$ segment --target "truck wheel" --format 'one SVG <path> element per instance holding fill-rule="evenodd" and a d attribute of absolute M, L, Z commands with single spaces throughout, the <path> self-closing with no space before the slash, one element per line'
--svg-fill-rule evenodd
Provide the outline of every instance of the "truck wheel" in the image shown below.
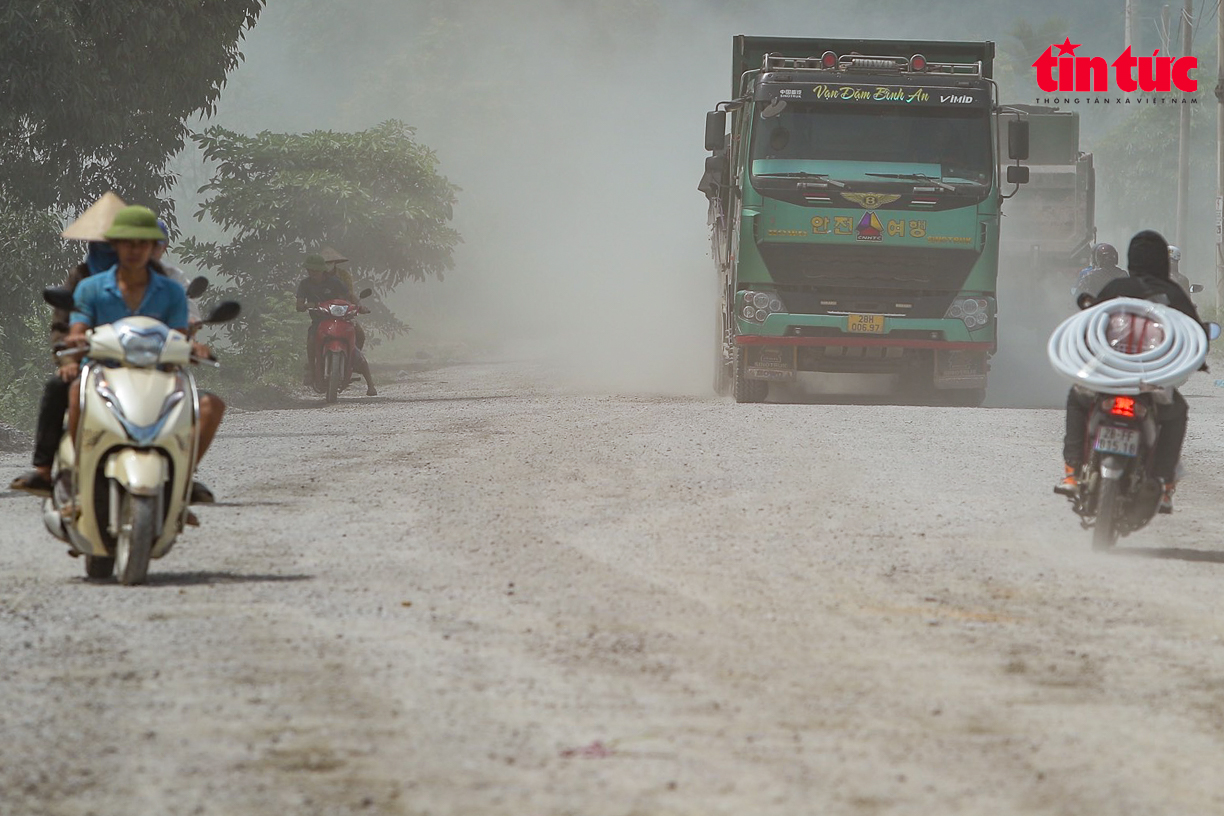
<path fill-rule="evenodd" d="M 715 394 L 719 396 L 726 396 L 730 394 L 734 377 L 733 368 L 724 357 L 724 317 L 720 314 L 716 321 L 716 335 L 714 347 L 714 371 L 713 386 Z"/>
<path fill-rule="evenodd" d="M 767 381 L 748 379 L 745 374 L 744 352 L 742 348 L 736 348 L 736 360 L 733 371 L 733 398 L 738 403 L 760 403 L 766 399 L 769 385 Z"/>

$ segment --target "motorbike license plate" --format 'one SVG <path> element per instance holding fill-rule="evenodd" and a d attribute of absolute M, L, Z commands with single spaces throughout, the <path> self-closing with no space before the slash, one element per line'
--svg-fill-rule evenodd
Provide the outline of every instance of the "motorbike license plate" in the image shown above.
<path fill-rule="evenodd" d="M 1094 447 L 1094 451 L 1132 457 L 1138 456 L 1140 435 L 1139 430 L 1105 426 L 1098 429 Z"/>
<path fill-rule="evenodd" d="M 885 319 L 883 315 L 873 315 L 851 314 L 847 316 L 847 331 L 850 333 L 866 333 L 883 334 Z"/>

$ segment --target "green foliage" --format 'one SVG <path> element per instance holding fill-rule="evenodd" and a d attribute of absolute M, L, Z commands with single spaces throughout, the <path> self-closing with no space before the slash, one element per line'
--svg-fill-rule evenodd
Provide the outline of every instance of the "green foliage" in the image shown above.
<path fill-rule="evenodd" d="M 42 383 L 53 369 L 47 343 L 47 325 L 50 312 L 41 299 L 42 288 L 49 284 L 62 282 L 72 264 L 78 260 L 58 236 L 59 223 L 47 213 L 25 209 L 0 199 L 0 227 L 6 235 L 5 251 L 0 254 L 0 280 L 5 281 L 6 295 L 0 302 L 0 419 L 22 429 L 32 428 Z"/>
<path fill-rule="evenodd" d="M 0 418 L 24 428 L 32 426 L 41 383 L 51 366 L 46 344 L 47 308 L 41 302 L 41 288 L 62 282 L 69 268 L 79 260 L 81 245 L 68 245 L 58 237 L 64 222 L 112 188 L 127 200 L 151 204 L 173 223 L 170 201 L 160 198 L 174 179 L 165 169 L 167 160 L 183 146 L 189 116 L 212 112 L 227 73 L 239 62 L 238 42 L 264 6 L 264 0 L 108 0 L 104 2 L 46 2 L 42 0 L 7 0 L 0 4 L 0 233 L 0 278 L 7 292 L 0 300 Z"/>
<path fill-rule="evenodd" d="M 1173 241 L 1176 216 L 1176 188 L 1178 172 L 1179 105 L 1161 104 L 1135 105 L 1133 112 L 1118 122 L 1093 148 L 1097 166 L 1111 168 L 1112 172 L 1098 174 L 1097 199 L 1109 205 L 1111 215 L 1120 222 L 1160 230 Z M 1202 173 L 1196 173 L 1193 168 L 1215 167 L 1215 124 L 1216 106 L 1209 83 L 1200 80 L 1198 91 L 1193 96 L 1199 98 L 1199 104 L 1190 105 L 1190 153 L 1192 206 L 1196 214 L 1210 210 L 1210 197 L 1215 191 L 1208 189 Z"/>
<path fill-rule="evenodd" d="M 202 387 L 213 387 L 209 380 L 215 377 L 224 396 L 240 403 L 258 403 L 267 391 L 286 391 L 299 384 L 305 360 L 305 338 L 307 321 L 295 308 L 295 300 L 291 294 L 283 293 L 266 300 L 260 318 L 260 331 L 256 342 L 250 342 L 246 354 L 233 347 L 225 348 L 224 329 L 219 327 L 208 330 L 200 338 L 205 342 L 218 347 L 222 366 L 215 374 L 203 369 L 197 375 Z M 233 289 L 212 293 L 210 300 L 236 299 L 245 300 Z M 237 320 L 239 326 L 250 318 L 250 310 Z"/>
<path fill-rule="evenodd" d="M 173 181 L 163 170 L 167 159 L 183 147 L 187 119 L 196 113 L 212 114 L 227 73 L 239 63 L 238 45 L 244 30 L 255 23 L 265 0 L 108 0 L 104 2 L 45 2 L 41 0 L 10 0 L 0 5 L 0 100 L 0 196 L 36 208 L 69 212 L 87 205 L 112 188 L 128 201 L 149 203 L 166 212 L 168 203 L 157 198 Z"/>
<path fill-rule="evenodd" d="M 458 188 L 437 173 L 436 154 L 413 139 L 413 129 L 398 121 L 388 121 L 360 133 L 315 132 L 300 135 L 263 132 L 252 138 L 216 126 L 192 137 L 217 168 L 214 178 L 199 191 L 207 196 L 195 216 L 201 220 L 207 217 L 234 235 L 228 244 L 187 239 L 176 251 L 187 262 L 215 271 L 232 284 L 244 306 L 244 317 L 227 327 L 228 340 L 241 356 L 269 356 L 268 365 L 279 368 L 258 369 L 266 384 L 300 375 L 299 356 L 277 346 L 274 356 L 267 353 L 281 302 L 303 277 L 303 256 L 323 245 L 333 246 L 353 259 L 349 266 L 359 290 L 367 283 L 382 295 L 406 280 L 439 276 L 452 267 L 452 250 L 461 238 L 448 224 Z M 390 313 L 376 308 L 371 325 L 391 336 L 405 328 Z M 297 334 L 304 335 L 305 316 L 296 315 Z M 305 340 L 294 340 L 294 349 L 301 348 Z"/>

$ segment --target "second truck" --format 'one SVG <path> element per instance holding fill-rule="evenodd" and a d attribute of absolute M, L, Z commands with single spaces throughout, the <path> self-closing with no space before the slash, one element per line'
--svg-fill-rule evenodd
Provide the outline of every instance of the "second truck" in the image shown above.
<path fill-rule="evenodd" d="M 705 147 L 711 152 L 700 188 L 709 197 L 714 257 L 720 277 L 716 388 L 742 402 L 764 401 L 771 383 L 788 382 L 804 371 L 895 374 L 898 387 L 921 401 L 977 406 L 984 399 L 990 355 L 995 351 L 1000 211 L 1004 187 L 999 149 L 1002 112 L 991 76 L 994 43 L 738 37 L 734 39 L 732 97 L 707 115 Z M 1027 158 L 1027 125 L 1015 118 L 1007 129 L 1010 158 Z M 1006 182 L 1026 182 L 1027 167 L 1006 167 Z"/>

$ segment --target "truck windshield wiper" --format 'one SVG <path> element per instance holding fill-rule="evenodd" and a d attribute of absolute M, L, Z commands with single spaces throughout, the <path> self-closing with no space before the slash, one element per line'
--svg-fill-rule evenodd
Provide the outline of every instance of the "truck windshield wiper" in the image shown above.
<path fill-rule="evenodd" d="M 923 174 L 904 174 L 882 173 L 865 173 L 865 175 L 876 177 L 906 180 L 927 183 L 949 191 L 956 191 L 956 187 L 939 180 Z"/>
<path fill-rule="evenodd" d="M 816 179 L 830 186 L 838 188 L 845 188 L 847 185 L 843 182 L 832 179 L 826 174 L 811 173 L 804 171 L 798 171 L 794 172 L 774 173 L 758 173 L 754 175 L 759 178 L 787 178 Z"/>

